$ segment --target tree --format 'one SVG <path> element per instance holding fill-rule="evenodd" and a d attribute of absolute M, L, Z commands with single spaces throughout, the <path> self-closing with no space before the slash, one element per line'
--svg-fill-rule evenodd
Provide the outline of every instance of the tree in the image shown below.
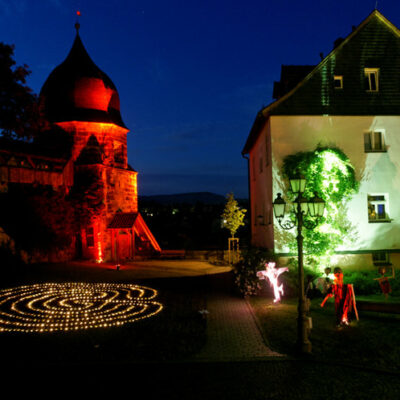
<path fill-rule="evenodd" d="M 16 249 L 26 251 L 32 254 L 37 251 L 45 254 L 57 250 L 68 248 L 71 244 L 71 240 L 74 230 L 74 209 L 69 202 L 66 201 L 65 194 L 61 191 L 55 191 L 50 187 L 42 185 L 35 186 L 31 185 L 11 185 L 6 193 L 0 193 L 0 209 L 4 211 L 0 213 L 0 226 L 15 242 Z"/>
<path fill-rule="evenodd" d="M 26 84 L 26 79 L 30 72 L 27 65 L 19 66 L 15 66 L 14 55 L 14 46 L 5 44 L 0 41 L 0 131 L 2 136 L 11 139 L 31 139 L 44 127 L 45 121 L 40 115 L 37 97 Z"/>
<path fill-rule="evenodd" d="M 354 169 L 348 157 L 340 149 L 333 147 L 317 147 L 314 151 L 302 152 L 287 156 L 284 160 L 283 169 L 284 175 L 289 177 L 298 172 L 305 176 L 307 182 L 304 197 L 311 198 L 315 192 L 324 199 L 326 212 L 319 225 L 313 230 L 304 229 L 304 252 L 308 259 L 308 263 L 319 261 L 319 264 L 329 265 L 329 260 L 339 246 L 347 242 L 351 243 L 355 235 L 355 229 L 347 218 L 346 205 L 352 195 L 358 191 L 359 184 L 356 179 Z M 298 246 L 294 234 L 288 247 L 294 252 Z M 296 196 L 292 192 L 292 201 Z"/>
<path fill-rule="evenodd" d="M 244 225 L 244 217 L 247 210 L 239 207 L 238 202 L 234 198 L 233 192 L 227 195 L 227 202 L 224 210 L 221 216 L 223 220 L 223 226 L 229 230 L 231 234 L 232 238 L 234 238 L 235 234 L 239 227 Z"/>

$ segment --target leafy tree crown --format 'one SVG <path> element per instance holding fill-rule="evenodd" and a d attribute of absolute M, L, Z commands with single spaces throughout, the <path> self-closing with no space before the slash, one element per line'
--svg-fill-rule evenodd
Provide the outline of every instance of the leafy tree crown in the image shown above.
<path fill-rule="evenodd" d="M 310 261 L 317 263 L 329 263 L 329 258 L 339 246 L 348 241 L 353 241 L 356 231 L 347 217 L 346 204 L 353 194 L 358 191 L 359 183 L 356 179 L 354 168 L 349 159 L 343 151 L 335 147 L 324 147 L 318 146 L 314 151 L 297 153 L 286 157 L 283 163 L 283 172 L 286 177 L 292 176 L 296 173 L 302 174 L 306 179 L 306 187 L 304 196 L 309 198 L 313 196 L 315 192 L 325 201 L 325 213 L 318 226 L 312 230 L 304 230 L 304 250 Z M 294 251 L 296 247 L 296 241 L 294 237 L 289 244 L 290 249 Z M 295 195 L 289 190 L 287 195 L 294 201 Z"/>
<path fill-rule="evenodd" d="M 227 201 L 223 212 L 221 216 L 223 220 L 223 226 L 230 231 L 232 238 L 234 236 L 239 227 L 244 225 L 244 217 L 247 210 L 239 207 L 238 202 L 234 198 L 233 192 L 227 195 Z"/>

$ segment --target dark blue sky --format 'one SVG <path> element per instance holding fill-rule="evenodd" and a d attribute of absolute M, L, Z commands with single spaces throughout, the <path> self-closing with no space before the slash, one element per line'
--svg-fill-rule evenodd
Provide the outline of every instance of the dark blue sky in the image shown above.
<path fill-rule="evenodd" d="M 81 38 L 92 59 L 113 80 L 120 94 L 122 118 L 131 131 L 128 135 L 128 155 L 130 164 L 139 172 L 139 194 L 164 194 L 194 191 L 210 191 L 221 194 L 233 191 L 236 197 L 247 197 L 247 161 L 242 158 L 241 151 L 258 110 L 272 101 L 273 82 L 279 79 L 281 64 L 316 64 L 320 61 L 319 53 L 326 55 L 332 50 L 333 41 L 339 36 L 346 37 L 351 31 L 352 25 L 358 25 L 375 8 L 376 0 L 281 0 L 277 1 L 257 0 L 137 0 L 0 0 L 0 40 L 16 46 L 16 60 L 18 64 L 28 64 L 32 72 L 28 83 L 37 94 L 49 73 L 67 57 L 75 35 L 75 11 L 80 8 Z M 395 26 L 400 26 L 400 1 L 378 0 L 378 8 Z"/>

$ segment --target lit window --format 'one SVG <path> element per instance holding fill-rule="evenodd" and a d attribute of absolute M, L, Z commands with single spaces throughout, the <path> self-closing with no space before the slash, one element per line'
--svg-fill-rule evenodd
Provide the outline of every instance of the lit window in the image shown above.
<path fill-rule="evenodd" d="M 126 151 L 125 150 L 125 146 L 121 144 L 115 143 L 114 144 L 114 161 L 117 163 L 123 164 L 125 159 L 125 155 Z"/>
<path fill-rule="evenodd" d="M 334 78 L 334 88 L 337 89 L 343 89 L 343 76 L 335 75 Z"/>
<path fill-rule="evenodd" d="M 368 222 L 381 222 L 385 221 L 386 222 L 390 221 L 388 214 L 388 194 L 375 194 L 373 195 L 368 195 Z"/>
<path fill-rule="evenodd" d="M 374 266 L 375 265 L 383 265 L 388 264 L 390 263 L 389 258 L 389 254 L 388 252 L 380 251 L 378 252 L 376 252 L 372 253 L 372 258 Z"/>
<path fill-rule="evenodd" d="M 384 140 L 384 132 L 382 131 L 372 131 L 364 133 L 364 146 L 365 152 L 375 152 L 373 151 L 379 152 L 386 151 L 386 148 Z"/>
<path fill-rule="evenodd" d="M 379 69 L 377 68 L 366 68 L 364 69 L 365 77 L 365 83 L 366 91 L 372 92 L 376 92 L 379 91 Z"/>

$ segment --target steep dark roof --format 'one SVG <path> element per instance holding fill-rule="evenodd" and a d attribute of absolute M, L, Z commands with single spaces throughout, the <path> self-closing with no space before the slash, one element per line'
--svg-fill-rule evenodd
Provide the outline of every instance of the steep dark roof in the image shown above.
<path fill-rule="evenodd" d="M 334 48 L 332 52 L 326 57 L 299 83 L 290 91 L 274 102 L 260 111 L 257 116 L 242 152 L 244 154 L 248 153 L 258 136 L 261 129 L 270 115 L 400 115 L 400 31 L 375 9 L 350 35 Z M 379 68 L 379 92 L 366 92 L 364 68 Z M 334 75 L 343 75 L 343 89 L 334 89 Z"/>
<path fill-rule="evenodd" d="M 274 82 L 273 95 L 273 99 L 278 99 L 287 93 L 291 90 L 309 74 L 315 67 L 315 65 L 281 65 L 281 74 L 279 82 Z"/>
<path fill-rule="evenodd" d="M 138 213 L 131 213 L 117 212 L 114 216 L 112 220 L 108 225 L 108 229 L 127 229 L 132 228 L 135 222 L 138 215 Z"/>
<path fill-rule="evenodd" d="M 72 47 L 65 61 L 52 71 L 43 86 L 40 94 L 41 104 L 48 119 L 52 122 L 79 121 L 113 123 L 122 127 L 126 128 L 122 120 L 120 113 L 119 95 L 115 86 L 109 77 L 95 65 L 84 47 L 79 35 L 77 34 Z"/>

